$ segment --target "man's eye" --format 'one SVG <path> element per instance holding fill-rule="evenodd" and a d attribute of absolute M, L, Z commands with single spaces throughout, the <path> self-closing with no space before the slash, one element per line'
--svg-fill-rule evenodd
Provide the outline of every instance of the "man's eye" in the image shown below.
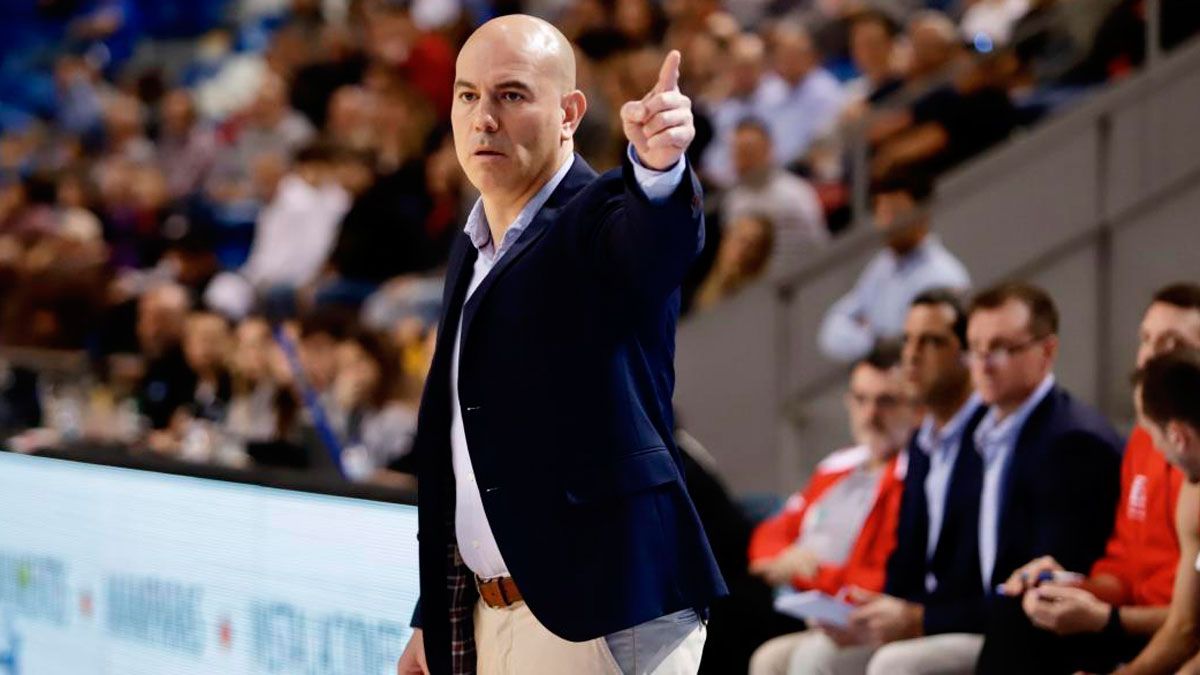
<path fill-rule="evenodd" d="M 464 102 L 471 102 L 476 99 L 476 95 L 471 92 L 461 92 L 459 95 L 459 99 Z"/>
<path fill-rule="evenodd" d="M 519 101 L 524 99 L 523 95 L 517 92 L 506 92 L 501 95 L 502 99 L 508 102 L 514 102 Z"/>

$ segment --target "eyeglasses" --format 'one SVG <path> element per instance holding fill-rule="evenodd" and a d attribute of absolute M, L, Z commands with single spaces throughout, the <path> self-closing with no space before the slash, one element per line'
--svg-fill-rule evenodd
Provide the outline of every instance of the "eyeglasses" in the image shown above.
<path fill-rule="evenodd" d="M 998 344 L 984 351 L 973 349 L 967 350 L 966 357 L 969 362 L 998 367 L 1003 366 L 1011 359 L 1022 352 L 1045 340 L 1047 336 L 1035 337 L 1020 343 L 1011 345 Z"/>

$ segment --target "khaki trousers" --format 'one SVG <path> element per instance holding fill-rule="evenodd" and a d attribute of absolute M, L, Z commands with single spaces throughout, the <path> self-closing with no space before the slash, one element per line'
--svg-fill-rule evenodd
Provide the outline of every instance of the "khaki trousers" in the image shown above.
<path fill-rule="evenodd" d="M 823 633 L 814 630 L 777 637 L 769 641 L 756 650 L 750 664 L 750 675 L 969 675 L 973 673 L 983 642 L 983 636 L 971 634 L 945 634 L 890 643 L 877 649 L 869 646 L 839 647 Z"/>
<path fill-rule="evenodd" d="M 583 642 L 571 642 L 554 635 L 537 620 L 524 602 L 502 609 L 492 608 L 480 601 L 475 606 L 474 619 L 478 674 L 488 675 L 696 675 L 705 639 L 704 627 L 698 627 L 680 641 L 653 649 L 655 636 L 647 629 L 636 627 L 618 634 L 626 643 L 632 638 L 634 651 L 646 655 L 627 672 L 623 671 L 610 649 L 607 639 L 603 637 Z M 667 654 L 652 652 L 670 650 Z"/>

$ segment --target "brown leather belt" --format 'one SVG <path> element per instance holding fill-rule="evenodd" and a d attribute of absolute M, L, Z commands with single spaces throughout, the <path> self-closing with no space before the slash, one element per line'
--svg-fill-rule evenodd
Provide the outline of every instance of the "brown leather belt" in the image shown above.
<path fill-rule="evenodd" d="M 523 601 L 522 596 L 513 579 L 509 575 L 486 580 L 476 576 L 475 581 L 480 598 L 490 607 L 497 609 L 507 608 Z"/>

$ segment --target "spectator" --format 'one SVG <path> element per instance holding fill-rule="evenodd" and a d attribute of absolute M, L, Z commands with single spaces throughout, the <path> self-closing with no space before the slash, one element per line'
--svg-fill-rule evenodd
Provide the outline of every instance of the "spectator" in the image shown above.
<path fill-rule="evenodd" d="M 256 293 L 272 293 L 271 303 L 284 316 L 294 314 L 295 290 L 315 281 L 336 240 L 338 224 L 349 207 L 349 194 L 335 179 L 332 166 L 333 152 L 329 147 L 315 145 L 297 154 L 295 169 L 283 178 L 272 201 L 260 213 L 249 258 L 238 274 L 222 274 L 210 284 L 205 301 L 228 316 L 239 317 L 249 312 L 255 303 Z"/>
<path fill-rule="evenodd" d="M 343 440 L 343 461 L 351 477 L 361 480 L 371 477 L 378 471 L 399 460 L 410 451 L 416 428 L 416 409 L 400 399 L 402 376 L 399 360 L 385 342 L 373 334 L 358 332 L 337 346 L 337 374 L 332 384 L 331 391 L 336 426 Z"/>
<path fill-rule="evenodd" d="M 836 79 L 819 65 L 819 57 L 810 35 L 794 23 L 779 23 L 772 32 L 771 56 L 775 72 L 783 81 L 785 91 L 778 103 L 771 108 L 766 117 L 771 125 L 771 137 L 774 141 L 775 158 L 780 165 L 789 166 L 804 157 L 814 139 L 831 129 L 844 103 L 845 95 Z"/>
<path fill-rule="evenodd" d="M 1023 608 L 1034 624 L 1071 642 L 1074 668 L 1106 673 L 1137 655 L 1166 620 L 1180 553 L 1174 523 L 1183 477 L 1154 446 L 1146 429 L 1138 426 L 1128 441 L 1122 462 L 1121 496 L 1116 515 L 1116 525 L 1104 557 L 1092 567 L 1090 578 L 1080 587 L 1052 582 L 1038 585 L 1036 581 L 1043 572 L 1064 569 L 1052 558 L 1036 559 L 1014 573 L 1005 586 L 1007 595 L 1023 595 Z M 1137 359 L 1139 369 L 1152 357 L 1183 347 L 1200 348 L 1200 285 L 1174 284 L 1157 292 L 1142 321 Z"/>
<path fill-rule="evenodd" d="M 911 52 L 906 77 L 906 81 L 909 87 L 918 87 L 941 74 L 963 54 L 958 34 L 953 22 L 944 14 L 930 9 L 915 13 L 907 25 L 906 34 Z"/>
<path fill-rule="evenodd" d="M 1139 413 L 1139 424 L 1148 431 L 1156 448 L 1160 449 L 1171 463 L 1183 472 L 1188 482 L 1180 490 L 1176 529 L 1181 551 L 1170 609 L 1165 623 L 1155 634 L 1147 648 L 1128 665 L 1115 672 L 1119 675 L 1139 675 L 1167 672 L 1195 672 L 1200 665 L 1200 657 L 1196 656 L 1198 645 L 1194 629 L 1200 617 L 1196 614 L 1200 605 L 1200 567 L 1195 567 L 1200 547 L 1200 492 L 1197 488 L 1200 477 L 1200 416 L 1196 403 L 1200 398 L 1200 352 L 1189 347 L 1152 357 L 1135 375 L 1135 399 Z"/>
<path fill-rule="evenodd" d="M 201 311 L 191 313 L 185 323 L 182 346 L 186 362 L 197 380 L 188 412 L 193 417 L 213 422 L 224 422 L 231 395 L 231 381 L 227 364 L 231 343 L 228 325 L 225 318 L 217 314 Z"/>
<path fill-rule="evenodd" d="M 894 42 L 896 27 L 892 20 L 883 12 L 867 10 L 852 16 L 850 26 L 850 53 L 859 77 L 846 85 L 847 105 L 864 104 L 870 105 L 879 102 L 900 88 L 903 83 L 894 70 Z"/>
<path fill-rule="evenodd" d="M 1016 127 L 1020 118 L 1008 92 L 1014 73 L 1010 61 L 1003 58 L 983 58 L 970 61 L 956 74 L 952 83 L 934 90 L 918 100 L 909 108 L 877 124 L 870 134 L 880 142 L 871 161 L 873 177 L 885 179 L 899 173 L 937 175 L 974 156 L 1006 138 Z"/>
<path fill-rule="evenodd" d="M 177 89 L 169 92 L 162 98 L 159 108 L 160 136 L 158 140 L 157 163 L 165 175 L 168 193 L 173 200 L 184 199 L 198 190 L 204 183 L 215 160 L 216 152 L 216 140 L 212 131 L 200 123 L 190 94 L 185 90 Z"/>
<path fill-rule="evenodd" d="M 1119 490 L 1120 439 L 1098 412 L 1080 403 L 1056 384 L 1052 369 L 1058 352 L 1058 315 L 1052 299 L 1038 287 L 1011 282 L 982 292 L 972 302 L 968 330 L 972 379 L 989 411 L 974 432 L 974 443 L 984 462 L 977 521 L 969 526 L 978 531 L 978 563 L 982 588 L 989 592 L 1029 560 L 1043 555 L 1055 557 L 1066 569 L 1088 569 L 1101 556 L 1112 527 Z M 971 626 L 978 627 L 986 619 L 986 637 L 977 637 L 973 649 L 962 643 L 955 662 L 963 672 L 996 673 L 1070 672 L 1069 657 L 1060 639 L 1036 628 L 1022 610 L 1020 599 L 988 595 Z M 935 644 L 918 641 L 899 643 L 876 655 L 883 672 L 896 672 L 944 655 Z"/>
<path fill-rule="evenodd" d="M 322 278 L 315 290 L 315 303 L 319 306 L 333 305 L 356 308 L 385 282 L 391 278 L 427 270 L 441 258 L 426 228 L 432 206 L 426 188 L 426 172 L 420 162 L 413 162 L 386 176 L 376 178 L 371 169 L 371 155 L 359 153 L 342 153 L 339 162 L 343 174 L 365 173 L 360 180 L 342 180 L 343 184 L 354 197 L 353 203 L 343 218 Z"/>
<path fill-rule="evenodd" d="M 869 351 L 879 338 L 895 338 L 901 334 L 906 309 L 914 298 L 923 291 L 938 287 L 962 290 L 969 286 L 969 276 L 961 262 L 941 244 L 936 235 L 930 234 L 929 217 L 920 203 L 929 195 L 929 184 L 914 180 L 906 184 L 896 181 L 882 186 L 874 197 L 874 217 L 876 228 L 884 233 L 887 244 L 865 268 L 851 291 L 833 304 L 824 316 L 819 335 L 820 348 L 827 357 L 841 361 L 850 361 Z"/>
<path fill-rule="evenodd" d="M 914 410 L 905 393 L 894 350 L 878 351 L 854 366 L 845 402 L 857 446 L 834 453 L 820 463 L 806 488 L 791 497 L 781 513 L 756 527 L 750 543 L 750 570 L 773 585 L 790 585 L 799 590 L 819 590 L 832 595 L 852 586 L 877 592 L 883 588 L 887 559 L 896 543 L 895 535 L 907 461 L 901 452 L 913 428 Z M 756 652 L 749 667 L 752 675 L 786 672 L 789 660 L 799 665 L 807 664 L 813 654 L 833 647 L 824 633 L 809 631 L 773 639 Z"/>
<path fill-rule="evenodd" d="M 733 295 L 763 275 L 774 246 L 774 226 L 766 218 L 750 215 L 745 215 L 732 222 L 727 233 L 722 237 L 714 267 L 697 291 L 693 305 L 698 309 L 706 309 Z"/>
<path fill-rule="evenodd" d="M 766 44 L 757 34 L 745 33 L 735 37 L 729 48 L 729 62 L 712 100 L 707 102 L 714 130 L 714 138 L 704 155 L 702 164 L 705 178 L 721 188 L 727 188 L 736 181 L 732 149 L 735 130 L 742 121 L 750 118 L 767 119 L 773 106 L 777 105 L 785 92 L 782 80 L 766 72 Z"/>
<path fill-rule="evenodd" d="M 828 232 L 817 194 L 806 181 L 775 166 L 769 129 L 762 121 L 744 120 L 736 128 L 733 139 L 734 165 L 739 182 L 723 195 L 722 217 L 723 223 L 732 223 L 747 215 L 760 214 L 774 226 L 775 249 L 771 261 L 771 273 L 780 276 L 796 269 L 805 256 L 828 241 Z"/>
<path fill-rule="evenodd" d="M 225 429 L 242 441 L 265 442 L 273 440 L 282 435 L 278 410 L 279 387 L 277 383 L 279 374 L 287 374 L 286 364 L 275 345 L 269 324 L 260 317 L 248 317 L 238 324 L 235 332 L 229 367 L 231 375 L 231 392 Z M 290 377 L 284 377 L 283 381 L 290 381 Z"/>
<path fill-rule="evenodd" d="M 138 301 L 136 331 L 141 352 L 146 360 L 143 374 L 138 390 L 138 400 L 141 413 L 148 417 L 153 429 L 166 429 L 177 409 L 191 402 L 196 386 L 196 377 L 188 365 L 182 347 L 184 326 L 190 306 L 187 290 L 179 286 L 167 284 L 158 286 L 146 291 Z"/>
<path fill-rule="evenodd" d="M 106 158 L 118 158 L 137 164 L 151 162 L 154 158 L 154 146 L 145 134 L 145 116 L 140 102 L 134 96 L 118 95 L 109 99 L 105 105 L 103 117 L 106 148 L 105 152 Z"/>
<path fill-rule="evenodd" d="M 284 156 L 291 156 L 311 142 L 317 133 L 308 120 L 289 106 L 288 85 L 282 77 L 274 73 L 268 73 L 263 78 L 256 91 L 255 97 L 240 116 L 229 122 L 221 132 L 228 137 L 227 143 L 218 151 L 215 180 L 236 183 L 245 180 L 247 167 L 251 159 L 264 153 L 272 153 Z"/>

